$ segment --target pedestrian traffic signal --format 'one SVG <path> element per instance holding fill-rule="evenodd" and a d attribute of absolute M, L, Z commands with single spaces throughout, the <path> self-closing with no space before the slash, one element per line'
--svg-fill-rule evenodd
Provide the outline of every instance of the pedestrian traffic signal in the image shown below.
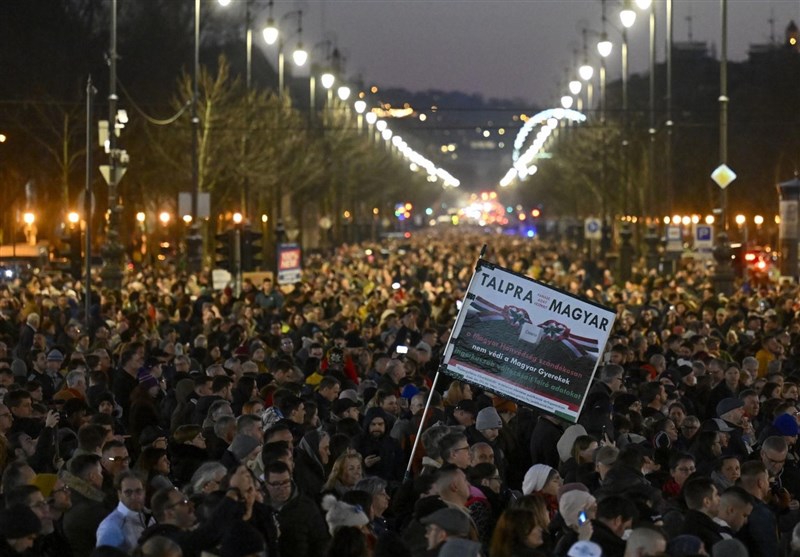
<path fill-rule="evenodd" d="M 235 231 L 232 229 L 215 235 L 215 260 L 214 264 L 215 268 L 219 268 L 224 269 L 232 273 L 234 272 L 233 265 L 235 245 L 235 241 L 234 237 Z"/>
<path fill-rule="evenodd" d="M 248 228 L 244 228 L 241 233 L 242 267 L 243 272 L 249 272 L 259 270 L 263 270 L 264 265 L 263 254 L 263 233 L 255 231 Z"/>

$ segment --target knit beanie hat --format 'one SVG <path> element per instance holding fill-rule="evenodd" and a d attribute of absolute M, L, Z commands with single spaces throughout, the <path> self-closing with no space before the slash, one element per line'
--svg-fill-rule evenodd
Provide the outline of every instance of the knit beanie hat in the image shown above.
<path fill-rule="evenodd" d="M 578 514 L 593 504 L 597 500 L 590 494 L 582 491 L 574 490 L 566 493 L 559 499 L 559 512 L 568 526 L 576 526 L 578 521 Z"/>
<path fill-rule="evenodd" d="M 50 497 L 53 488 L 58 478 L 56 474 L 48 473 L 41 473 L 36 475 L 31 484 L 37 486 L 45 498 Z"/>
<path fill-rule="evenodd" d="M 571 456 L 571 452 L 574 444 L 577 437 L 587 435 L 587 431 L 583 425 L 576 424 L 568 427 L 564 432 L 557 443 L 557 448 L 560 460 L 565 463 Z"/>
<path fill-rule="evenodd" d="M 340 528 L 350 526 L 357 527 L 365 525 L 369 523 L 369 519 L 360 506 L 351 505 L 341 501 L 337 500 L 335 496 L 328 494 L 322 499 L 322 507 L 326 512 L 326 520 L 328 524 L 331 536 Z"/>
<path fill-rule="evenodd" d="M 224 536 L 220 545 L 219 554 L 220 557 L 243 557 L 264 552 L 266 548 L 264 539 L 260 532 L 247 523 L 237 519 Z"/>
<path fill-rule="evenodd" d="M 157 379 L 148 371 L 144 371 L 144 368 L 141 368 L 138 374 L 138 380 L 140 385 L 142 385 L 145 389 L 149 389 L 152 387 L 157 387 L 159 384 Z"/>
<path fill-rule="evenodd" d="M 497 410 L 493 407 L 486 407 L 479 411 L 476 418 L 475 426 L 478 431 L 482 431 L 488 429 L 499 429 L 503 427 L 503 423 Z"/>
<path fill-rule="evenodd" d="M 42 527 L 41 522 L 35 513 L 28 507 L 21 505 L 14 505 L 11 507 L 0 511 L 0 538 L 11 539 L 20 539 L 30 535 L 39 534 Z"/>
<path fill-rule="evenodd" d="M 699 537 L 692 535 L 680 535 L 673 538 L 668 542 L 667 553 L 673 557 L 686 557 L 699 554 L 700 551 L 703 546 L 703 542 Z"/>
<path fill-rule="evenodd" d="M 523 494 L 528 495 L 542 489 L 546 483 L 548 478 L 554 469 L 548 465 L 542 464 L 534 464 L 525 474 L 522 487 L 523 487 Z"/>
<path fill-rule="evenodd" d="M 789 414 L 783 414 L 774 419 L 773 425 L 778 432 L 783 436 L 797 436 L 799 430 L 797 421 L 795 417 Z"/>
<path fill-rule="evenodd" d="M 240 462 L 258 447 L 259 443 L 256 439 L 248 435 L 242 434 L 236 434 L 228 449 Z"/>

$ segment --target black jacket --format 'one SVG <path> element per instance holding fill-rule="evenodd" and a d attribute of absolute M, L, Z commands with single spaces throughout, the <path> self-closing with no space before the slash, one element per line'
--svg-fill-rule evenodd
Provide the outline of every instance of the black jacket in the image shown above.
<path fill-rule="evenodd" d="M 624 557 L 626 542 L 609 528 L 606 524 L 599 520 L 592 521 L 593 531 L 591 541 L 599 545 L 602 549 L 602 553 L 603 557 Z"/>
<path fill-rule="evenodd" d="M 295 487 L 293 496 L 276 512 L 280 529 L 279 549 L 281 555 L 296 557 L 316 557 L 324 554 L 329 539 L 328 528 L 318 507 L 310 498 L 297 492 Z"/>
<path fill-rule="evenodd" d="M 693 535 L 699 538 L 703 541 L 706 550 L 710 552 L 710 550 L 714 544 L 723 539 L 720 533 L 720 526 L 704 513 L 689 509 L 684 516 L 684 525 L 682 534 Z"/>
<path fill-rule="evenodd" d="M 557 448 L 557 444 L 564 431 L 561 427 L 543 416 L 538 421 L 531 436 L 530 449 L 532 464 L 546 464 L 553 468 L 558 469 L 560 462 L 560 457 Z"/>

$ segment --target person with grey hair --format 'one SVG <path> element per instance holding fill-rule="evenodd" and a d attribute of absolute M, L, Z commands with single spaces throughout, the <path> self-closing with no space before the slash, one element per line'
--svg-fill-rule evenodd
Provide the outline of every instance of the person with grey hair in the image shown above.
<path fill-rule="evenodd" d="M 627 540 L 624 557 L 644 557 L 666 553 L 667 541 L 663 533 L 655 528 L 647 527 L 640 527 L 633 530 Z"/>
<path fill-rule="evenodd" d="M 371 501 L 370 512 L 367 513 L 371 520 L 370 525 L 378 538 L 388 532 L 388 525 L 383 513 L 388 509 L 391 499 L 387 491 L 388 483 L 381 478 L 372 476 L 361 479 L 355 486 L 353 490 L 368 492 L 371 497 Z"/>
<path fill-rule="evenodd" d="M 79 393 L 84 399 L 86 396 L 86 376 L 84 371 L 78 370 L 73 370 L 68 373 L 65 379 L 66 388 L 72 391 Z"/>
<path fill-rule="evenodd" d="M 749 557 L 749 553 L 747 547 L 739 540 L 731 538 L 717 542 L 712 548 L 712 557 Z M 792 556 L 795 557 L 794 547 Z"/>
<path fill-rule="evenodd" d="M 420 439 L 425 455 L 422 460 L 423 469 L 421 473 L 430 473 L 441 467 L 442 463 L 442 457 L 440 449 L 440 440 L 451 431 L 449 426 L 440 423 L 432 426 L 423 432 Z"/>
<path fill-rule="evenodd" d="M 237 426 L 235 417 L 226 415 L 219 418 L 213 425 L 213 435 L 204 431 L 204 435 L 206 438 L 207 449 L 210 457 L 219 460 L 236 435 Z"/>
<path fill-rule="evenodd" d="M 191 494 L 210 493 L 219 489 L 221 484 L 227 473 L 227 469 L 220 462 L 214 461 L 210 461 L 202 464 L 194 473 L 188 486 Z"/>

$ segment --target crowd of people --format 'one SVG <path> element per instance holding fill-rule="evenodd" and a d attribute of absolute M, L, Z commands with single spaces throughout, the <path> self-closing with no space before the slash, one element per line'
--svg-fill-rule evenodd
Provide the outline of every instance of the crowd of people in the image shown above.
<path fill-rule="evenodd" d="M 418 235 L 401 242 L 338 247 L 332 254 L 306 256 L 302 282 L 277 286 L 271 278 L 245 279 L 238 297 L 231 288 L 213 290 L 208 276 L 163 269 L 131 271 L 120 290 L 108 289 L 97 276 L 86 316 L 81 284 L 55 273 L 0 284 L 0 557 L 201 556 L 366 557 L 403 556 L 514 557 L 779 556 L 800 554 L 800 453 L 797 448 L 800 379 L 800 298 L 794 284 L 740 285 L 729 298 L 713 290 L 704 267 L 689 262 L 670 278 L 636 268 L 635 280 L 617 287 L 609 270 L 575 256 L 570 246 L 513 237 Z M 483 242 L 489 242 L 487 260 L 614 309 L 617 319 L 576 425 L 436 372 Z"/>

